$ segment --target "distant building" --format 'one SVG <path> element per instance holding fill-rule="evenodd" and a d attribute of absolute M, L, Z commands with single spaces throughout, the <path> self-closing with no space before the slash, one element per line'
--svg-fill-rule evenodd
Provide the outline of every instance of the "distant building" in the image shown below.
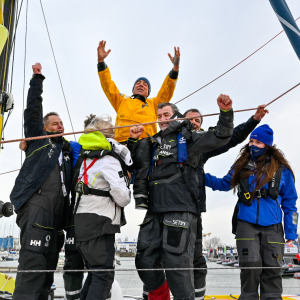
<path fill-rule="evenodd" d="M 137 243 L 136 241 L 131 241 L 133 242 L 127 241 L 123 241 L 117 240 L 115 244 L 116 251 L 125 252 L 131 252 L 136 253 Z"/>

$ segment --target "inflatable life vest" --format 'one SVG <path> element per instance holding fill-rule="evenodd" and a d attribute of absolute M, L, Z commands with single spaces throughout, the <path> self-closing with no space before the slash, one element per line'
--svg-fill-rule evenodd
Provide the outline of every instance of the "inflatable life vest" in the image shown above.
<path fill-rule="evenodd" d="M 80 201 L 82 195 L 88 195 L 88 194 L 105 197 L 111 197 L 109 191 L 104 191 L 99 189 L 89 188 L 86 175 L 88 169 L 92 167 L 95 162 L 99 159 L 107 155 L 113 156 L 115 158 L 119 161 L 121 165 L 122 171 L 124 177 L 128 188 L 129 188 L 130 180 L 127 171 L 127 167 L 125 163 L 118 154 L 111 150 L 87 150 L 81 149 L 77 160 L 73 169 L 74 174 L 73 178 L 72 187 L 72 192 L 74 195 L 77 194 L 76 201 L 73 214 L 76 214 Z M 92 159 L 92 162 L 87 168 L 85 164 L 84 172 L 82 176 L 83 180 L 78 180 L 79 173 L 82 163 L 86 164 L 86 159 Z M 124 208 L 121 208 L 121 226 L 125 225 L 126 221 L 124 212 Z"/>
<path fill-rule="evenodd" d="M 240 179 L 239 185 L 238 192 L 239 201 L 245 204 L 250 206 L 253 198 L 267 198 L 268 196 L 272 199 L 274 200 L 278 199 L 280 182 L 281 178 L 282 166 L 280 166 L 274 174 L 271 180 L 268 185 L 268 189 L 264 188 L 264 187 L 259 190 L 257 190 L 251 195 L 250 191 L 249 182 L 249 177 L 247 177 Z M 245 172 L 246 171 L 242 171 L 241 173 Z"/>
<path fill-rule="evenodd" d="M 232 218 L 232 233 L 236 235 L 237 223 L 237 218 L 239 210 L 238 202 L 239 203 L 240 202 L 246 205 L 251 206 L 253 198 L 265 198 L 269 196 L 272 200 L 277 200 L 279 194 L 279 190 L 282 170 L 282 166 L 280 166 L 274 174 L 270 182 L 269 181 L 268 189 L 264 188 L 264 187 L 261 189 L 254 192 L 253 197 L 252 196 L 250 192 L 249 182 L 248 184 L 249 177 L 243 178 L 240 180 L 240 184 L 238 190 L 238 201 L 236 204 Z M 241 172 L 244 172 L 250 168 L 244 168 L 247 169 Z"/>

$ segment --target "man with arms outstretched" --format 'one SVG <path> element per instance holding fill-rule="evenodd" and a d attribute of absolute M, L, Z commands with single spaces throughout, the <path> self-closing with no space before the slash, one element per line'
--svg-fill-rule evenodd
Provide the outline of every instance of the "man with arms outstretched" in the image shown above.
<path fill-rule="evenodd" d="M 173 64 L 173 68 L 166 77 L 156 97 L 150 98 L 151 86 L 149 80 L 144 77 L 139 77 L 134 83 L 132 91 L 133 95 L 131 96 L 127 96 L 119 92 L 117 87 L 111 78 L 110 70 L 109 69 L 104 61 L 111 51 L 110 49 L 106 51 L 105 49 L 106 41 L 100 41 L 98 48 L 98 74 L 102 88 L 107 97 L 117 114 L 116 122 L 116 126 L 135 124 L 150 122 L 155 122 L 157 118 L 157 106 L 161 103 L 170 101 L 174 92 L 178 76 L 179 69 L 180 51 L 179 47 L 174 47 L 174 57 L 168 54 L 170 59 Z M 115 134 L 115 139 L 119 142 L 124 142 L 128 139 L 130 128 L 124 128 L 116 129 Z M 142 137 L 147 137 L 146 132 L 151 136 L 157 133 L 156 124 L 150 124 L 145 126 L 145 131 L 142 135 Z"/>

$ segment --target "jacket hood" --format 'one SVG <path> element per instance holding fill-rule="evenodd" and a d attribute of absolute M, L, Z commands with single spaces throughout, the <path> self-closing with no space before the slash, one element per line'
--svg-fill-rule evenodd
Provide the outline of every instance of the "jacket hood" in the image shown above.
<path fill-rule="evenodd" d="M 109 142 L 101 132 L 97 131 L 93 132 L 87 133 L 81 135 L 78 141 L 79 144 L 83 146 L 81 147 L 86 150 L 112 150 L 111 145 Z"/>

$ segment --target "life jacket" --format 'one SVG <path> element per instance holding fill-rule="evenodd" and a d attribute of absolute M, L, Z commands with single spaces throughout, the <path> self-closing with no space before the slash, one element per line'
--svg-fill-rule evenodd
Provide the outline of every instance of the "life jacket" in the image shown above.
<path fill-rule="evenodd" d="M 109 191 L 105 191 L 98 189 L 93 188 L 89 188 L 88 183 L 84 179 L 88 169 L 92 167 L 95 162 L 99 159 L 107 155 L 113 156 L 115 158 L 120 162 L 123 174 L 119 174 L 124 176 L 127 186 L 129 189 L 130 181 L 127 171 L 127 167 L 126 165 L 119 155 L 112 150 L 87 150 L 81 149 L 79 156 L 75 165 L 73 169 L 74 176 L 73 177 L 72 188 L 72 192 L 75 198 L 75 193 L 77 193 L 76 202 L 74 205 L 74 214 L 76 214 L 80 201 L 82 195 L 88 195 L 88 194 L 105 197 L 111 197 Z M 83 178 L 79 179 L 78 178 L 82 163 L 86 164 L 86 159 L 93 159 L 92 163 L 88 167 L 84 169 Z M 126 221 L 124 213 L 124 208 L 121 208 L 121 226 L 125 225 Z"/>
<path fill-rule="evenodd" d="M 177 162 L 179 166 L 179 169 L 183 177 L 183 179 L 188 190 L 192 198 L 195 202 L 198 207 L 199 203 L 198 198 L 196 195 L 192 187 L 188 178 L 187 177 L 185 170 L 186 166 L 185 163 L 188 159 L 187 142 L 186 138 L 183 135 L 181 131 L 177 133 L 177 158 L 172 157 L 170 158 L 167 157 L 163 159 L 163 161 L 172 162 Z M 158 141 L 154 139 L 155 144 L 154 145 L 152 157 L 150 166 L 149 171 L 149 176 L 152 171 L 154 166 L 154 156 L 158 146 Z M 151 138 L 152 140 L 153 142 L 153 138 Z"/>
<path fill-rule="evenodd" d="M 249 177 L 247 177 L 240 179 L 239 185 L 238 192 L 239 201 L 245 204 L 250 206 L 253 198 L 261 198 L 265 198 L 269 196 L 269 197 L 274 200 L 278 199 L 280 182 L 281 178 L 282 166 L 280 166 L 275 173 L 274 173 L 272 178 L 268 185 L 268 189 L 264 188 L 264 187 L 259 190 L 257 190 L 253 193 L 253 197 L 252 196 L 250 192 L 249 182 L 248 184 Z M 240 172 L 242 173 L 246 171 L 247 170 Z"/>
<path fill-rule="evenodd" d="M 240 181 L 238 191 L 238 201 L 236 204 L 232 218 L 232 233 L 236 235 L 237 223 L 237 218 L 239 211 L 239 203 L 242 203 L 246 205 L 251 206 L 252 200 L 254 198 L 265 198 L 269 196 L 272 200 L 277 200 L 279 194 L 279 190 L 282 170 L 282 166 L 280 166 L 274 174 L 272 178 L 268 185 L 268 189 L 263 187 L 262 189 L 255 191 L 253 197 L 251 196 L 249 184 L 249 177 L 243 178 Z M 242 172 L 249 170 L 249 167 L 246 167 Z"/>

